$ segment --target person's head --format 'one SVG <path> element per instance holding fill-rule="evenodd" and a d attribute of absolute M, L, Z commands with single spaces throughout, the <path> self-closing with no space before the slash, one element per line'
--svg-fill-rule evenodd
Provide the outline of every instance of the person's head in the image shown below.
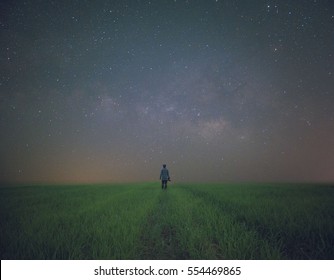
<path fill-rule="evenodd" d="M 163 168 L 166 168 L 166 164 L 163 164 Z"/>

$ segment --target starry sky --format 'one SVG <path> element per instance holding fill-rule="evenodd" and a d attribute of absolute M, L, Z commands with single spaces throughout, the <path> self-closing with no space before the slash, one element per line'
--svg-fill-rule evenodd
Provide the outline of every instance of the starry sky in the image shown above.
<path fill-rule="evenodd" d="M 173 181 L 209 182 L 334 182 L 334 1 L 327 0 L 262 0 L 248 1 L 244 0 L 96 1 L 23 1 L 0 1 L 0 145 L 0 182 L 7 183 L 39 182 L 44 183 L 70 183 L 158 181 L 162 164 L 166 163 Z"/>

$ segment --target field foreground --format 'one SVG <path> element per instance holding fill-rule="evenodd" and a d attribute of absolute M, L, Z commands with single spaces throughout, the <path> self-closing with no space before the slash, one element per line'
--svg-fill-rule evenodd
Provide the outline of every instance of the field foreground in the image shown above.
<path fill-rule="evenodd" d="M 0 187 L 0 223 L 1 239 L 0 249 L 1 259 L 334 259 L 334 187 L 329 185 L 281 184 L 171 184 L 165 192 L 161 190 L 159 183 L 144 183 L 138 184 L 63 186 Z"/>

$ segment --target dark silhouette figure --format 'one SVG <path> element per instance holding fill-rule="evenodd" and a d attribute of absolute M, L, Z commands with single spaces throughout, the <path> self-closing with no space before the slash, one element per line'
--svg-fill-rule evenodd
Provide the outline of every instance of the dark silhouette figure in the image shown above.
<path fill-rule="evenodd" d="M 170 178 L 168 169 L 166 168 L 166 164 L 163 164 L 163 168 L 161 170 L 160 175 L 160 179 L 162 183 L 162 189 L 165 190 L 167 189 L 167 182 L 170 181 Z"/>

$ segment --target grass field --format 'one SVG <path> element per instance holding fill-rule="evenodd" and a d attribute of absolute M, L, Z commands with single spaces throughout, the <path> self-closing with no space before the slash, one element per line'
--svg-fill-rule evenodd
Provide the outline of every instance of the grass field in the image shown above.
<path fill-rule="evenodd" d="M 13 186 L 0 188 L 0 201 L 1 259 L 334 259 L 334 187 L 329 185 L 283 184 L 171 184 L 166 191 L 162 191 L 158 183 L 135 184 L 66 186 Z"/>

